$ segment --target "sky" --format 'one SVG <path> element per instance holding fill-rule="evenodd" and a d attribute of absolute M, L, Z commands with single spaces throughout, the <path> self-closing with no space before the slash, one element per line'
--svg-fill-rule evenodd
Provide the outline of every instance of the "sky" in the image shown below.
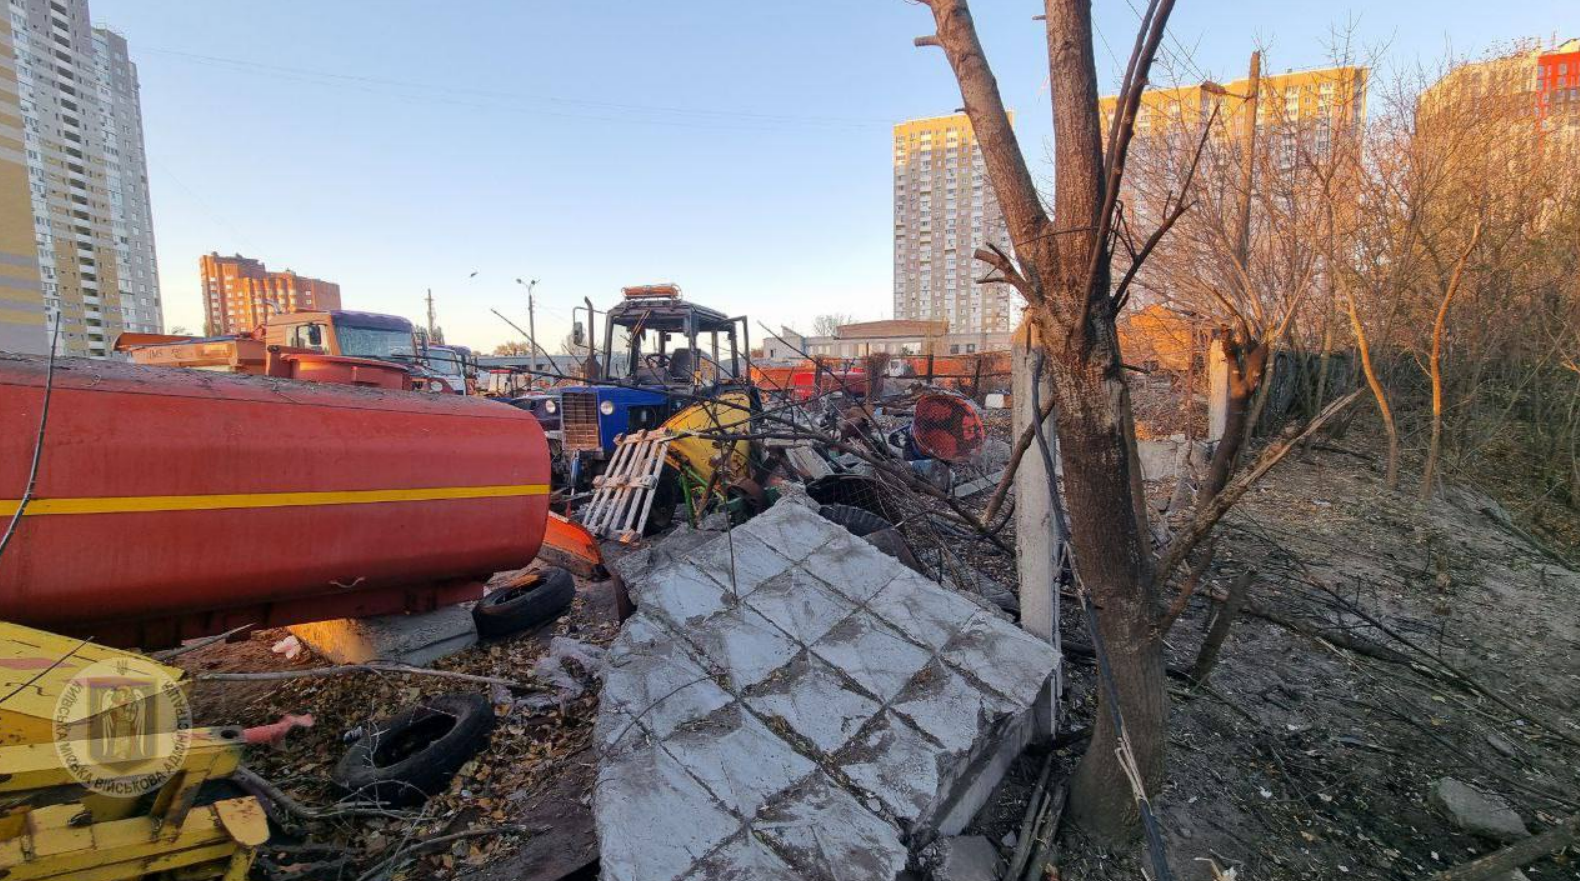
<path fill-rule="evenodd" d="M 901 120 L 951 113 L 961 101 L 940 49 L 914 49 L 912 38 L 932 32 L 929 10 L 906 0 L 508 0 L 332 0 L 205 0 L 201 3 L 90 0 L 93 21 L 123 33 L 138 68 L 166 327 L 203 328 L 198 259 L 206 252 L 237 253 L 340 284 L 345 308 L 400 314 L 422 323 L 429 288 L 448 340 L 484 350 L 519 337 L 491 308 L 526 326 L 526 289 L 514 281 L 536 279 L 538 343 L 556 351 L 584 297 L 605 309 L 626 285 L 673 280 L 695 301 L 766 324 L 810 330 L 813 316 L 833 312 L 864 320 L 892 317 L 891 126 Z M 1264 46 L 1268 71 L 1328 65 L 1336 30 L 1352 32 L 1357 54 L 1380 59 L 1376 75 L 1437 66 L 1449 55 L 1474 56 L 1519 37 L 1580 37 L 1580 7 L 1571 0 L 1327 0 L 1178 0 L 1165 47 L 1172 57 L 1154 81 L 1241 78 L 1251 49 Z M 1045 44 L 1035 0 L 977 0 L 973 13 L 1034 174 L 1047 179 L 1050 131 Z M 1114 91 L 1134 37 L 1140 0 L 1095 0 L 1096 54 L 1103 92 Z"/>

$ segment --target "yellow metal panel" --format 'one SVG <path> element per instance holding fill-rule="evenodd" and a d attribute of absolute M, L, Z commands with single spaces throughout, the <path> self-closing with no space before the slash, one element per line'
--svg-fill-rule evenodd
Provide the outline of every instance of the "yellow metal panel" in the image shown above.
<path fill-rule="evenodd" d="M 39 808 L 28 815 L 28 833 L 32 839 L 32 858 L 37 860 L 73 851 L 90 850 L 96 845 L 91 827 L 72 828 L 72 821 L 86 811 L 80 804 L 66 804 Z"/>
<path fill-rule="evenodd" d="M 750 397 L 744 392 L 732 392 L 721 395 L 714 401 L 694 404 L 678 412 L 663 424 L 663 428 L 679 436 L 669 447 L 668 456 L 672 465 L 685 466 L 705 482 L 710 479 L 722 444 L 708 439 L 686 436 L 691 433 L 716 433 L 742 427 L 750 418 Z M 729 473 L 735 476 L 745 476 L 748 445 L 744 440 L 729 443 L 730 453 Z"/>
<path fill-rule="evenodd" d="M 121 881 L 146 878 L 160 872 L 213 864 L 208 877 L 219 877 L 227 872 L 235 855 L 244 848 L 227 829 L 216 806 L 193 809 L 173 841 L 159 841 L 152 817 L 140 817 L 98 824 L 78 830 L 54 826 L 42 828 L 28 838 L 0 843 L 0 876 L 7 881 Z M 91 841 L 84 847 L 61 849 L 56 840 L 82 842 L 79 833 L 87 833 Z M 29 852 L 40 853 L 45 848 L 52 855 L 47 858 L 29 857 Z M 256 837 L 256 829 L 248 829 L 249 837 Z"/>
<path fill-rule="evenodd" d="M 0 767 L 4 768 L 5 776 L 0 779 L 0 794 L 9 795 L 53 787 L 75 785 L 78 781 L 62 763 L 56 743 L 46 742 L 14 746 L 0 747 Z M 228 776 L 237 767 L 244 742 L 238 728 L 191 728 L 181 767 L 188 769 L 207 768 L 210 775 L 218 777 Z M 112 752 L 117 739 L 105 740 Z M 135 741 L 135 736 L 118 740 Z"/>
<path fill-rule="evenodd" d="M 146 657 L 10 623 L 0 622 L 0 696 L 8 696 L 0 705 L 0 746 L 24 743 L 48 743 L 54 740 L 53 720 L 63 687 L 82 670 L 95 663 L 120 659 L 136 659 L 141 667 L 154 663 Z M 174 681 L 186 684 L 185 672 L 177 668 L 155 664 L 157 669 Z M 75 733 L 86 733 L 86 719 L 74 726 Z M 104 709 L 116 707 L 113 701 Z"/>

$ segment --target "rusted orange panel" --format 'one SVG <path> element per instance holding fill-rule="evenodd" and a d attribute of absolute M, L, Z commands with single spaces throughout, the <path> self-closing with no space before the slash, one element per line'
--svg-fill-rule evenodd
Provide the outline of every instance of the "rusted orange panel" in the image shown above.
<path fill-rule="evenodd" d="M 562 564 L 582 575 L 592 578 L 603 573 L 603 559 L 597 539 L 582 526 L 556 513 L 550 512 L 546 524 L 541 551 L 546 556 L 554 556 L 554 562 Z"/>

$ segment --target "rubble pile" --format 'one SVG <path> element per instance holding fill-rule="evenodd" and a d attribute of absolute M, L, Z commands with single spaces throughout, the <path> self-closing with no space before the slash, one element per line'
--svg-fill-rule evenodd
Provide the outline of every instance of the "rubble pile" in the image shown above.
<path fill-rule="evenodd" d="M 684 532 L 683 547 L 637 555 L 620 568 L 639 610 L 611 646 L 595 735 L 600 762 L 594 802 L 605 879 L 660 879 L 892 877 L 907 866 L 913 850 L 964 827 L 1033 733 L 1032 706 L 1058 662 L 1053 648 L 1018 629 L 991 606 L 941 587 L 818 515 L 804 500 L 793 496 L 728 533 Z"/>

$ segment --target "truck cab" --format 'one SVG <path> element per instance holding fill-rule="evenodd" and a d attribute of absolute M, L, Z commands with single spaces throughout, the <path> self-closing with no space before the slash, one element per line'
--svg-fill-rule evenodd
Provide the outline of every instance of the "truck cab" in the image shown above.
<path fill-rule="evenodd" d="M 555 408 L 559 417 L 572 486 L 580 485 L 600 470 L 614 450 L 617 436 L 635 431 L 659 428 L 672 416 L 698 400 L 714 399 L 725 390 L 749 390 L 749 340 L 745 317 L 731 317 L 713 309 L 685 301 L 677 285 L 663 284 L 623 288 L 621 301 L 609 310 L 596 373 L 605 381 L 560 388 Z"/>
<path fill-rule="evenodd" d="M 271 315 L 262 328 L 265 344 L 334 355 L 411 363 L 419 352 L 411 322 L 403 318 L 376 313 L 335 310 L 295 312 Z"/>
<path fill-rule="evenodd" d="M 455 393 L 464 395 L 476 393 L 476 366 L 469 349 L 459 346 L 440 344 L 429 344 L 425 350 L 423 362 L 427 368 L 442 377 Z"/>

